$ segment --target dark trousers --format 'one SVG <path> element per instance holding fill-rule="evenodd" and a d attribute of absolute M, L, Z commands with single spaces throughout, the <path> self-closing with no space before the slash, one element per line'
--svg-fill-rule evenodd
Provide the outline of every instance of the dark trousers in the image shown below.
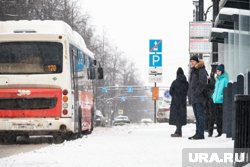
<path fill-rule="evenodd" d="M 222 128 L 223 114 L 223 105 L 221 104 L 215 104 L 215 112 L 216 120 L 217 130 L 218 134 L 222 134 Z"/>
<path fill-rule="evenodd" d="M 209 101 L 207 103 L 206 108 L 206 112 L 207 122 L 208 130 L 207 128 L 209 135 L 213 135 L 214 126 L 215 122 L 215 116 L 216 118 L 215 113 L 215 106 L 212 100 L 213 99 L 209 99 Z"/>
<path fill-rule="evenodd" d="M 196 134 L 199 136 L 204 136 L 205 119 L 205 116 L 204 105 L 201 103 L 196 103 L 192 105 L 194 113 L 196 120 Z"/>
<path fill-rule="evenodd" d="M 208 132 L 211 136 L 213 134 L 214 126 L 215 122 L 216 123 L 217 129 L 218 134 L 221 135 L 222 133 L 222 129 L 223 113 L 223 108 L 222 106 L 224 105 L 220 104 L 214 104 L 215 108 L 215 111 L 211 113 L 211 119 L 210 119 Z"/>
<path fill-rule="evenodd" d="M 208 131 L 209 135 L 213 135 L 214 126 L 215 122 L 215 111 L 210 111 L 210 113 L 208 115 Z"/>
<path fill-rule="evenodd" d="M 213 99 L 211 98 L 209 98 L 206 103 L 205 110 L 205 130 L 207 130 L 209 134 L 212 130 L 213 132 L 214 121 L 215 123 L 215 117 L 214 106 Z"/>

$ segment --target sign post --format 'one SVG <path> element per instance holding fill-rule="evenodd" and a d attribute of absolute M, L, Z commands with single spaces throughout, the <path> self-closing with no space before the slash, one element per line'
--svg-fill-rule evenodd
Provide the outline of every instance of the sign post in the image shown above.
<path fill-rule="evenodd" d="M 149 73 L 149 82 L 152 83 L 152 82 L 154 83 L 154 87 L 152 87 L 152 100 L 154 100 L 154 123 L 156 123 L 156 101 L 159 100 L 159 87 L 157 87 L 157 82 L 162 82 L 162 40 L 156 39 L 153 39 L 149 40 L 149 53 L 150 51 L 149 58 L 149 68 L 150 66 Z"/>

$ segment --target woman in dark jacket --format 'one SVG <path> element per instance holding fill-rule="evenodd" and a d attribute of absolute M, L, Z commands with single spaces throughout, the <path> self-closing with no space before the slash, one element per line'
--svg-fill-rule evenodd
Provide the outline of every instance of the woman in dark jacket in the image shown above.
<path fill-rule="evenodd" d="M 187 124 L 187 110 L 186 106 L 187 104 L 186 100 L 188 89 L 188 83 L 183 71 L 182 68 L 178 68 L 177 72 L 177 76 L 176 80 L 173 81 L 170 88 L 170 94 L 172 97 L 172 99 L 170 109 L 170 117 L 169 124 L 172 125 L 176 125 L 176 130 L 174 134 L 171 134 L 171 137 L 181 137 L 182 135 L 182 126 Z"/>

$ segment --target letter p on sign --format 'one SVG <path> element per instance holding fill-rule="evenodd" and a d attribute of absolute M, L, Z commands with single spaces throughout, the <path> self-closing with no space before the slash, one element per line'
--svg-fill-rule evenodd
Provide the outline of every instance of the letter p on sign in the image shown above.
<path fill-rule="evenodd" d="M 162 67 L 162 54 L 150 54 L 149 57 L 149 66 L 152 67 Z"/>

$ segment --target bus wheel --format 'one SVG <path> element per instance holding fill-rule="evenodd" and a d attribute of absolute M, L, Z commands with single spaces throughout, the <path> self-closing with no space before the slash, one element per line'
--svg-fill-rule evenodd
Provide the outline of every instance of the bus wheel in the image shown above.
<path fill-rule="evenodd" d="M 61 134 L 55 134 L 54 136 L 53 134 L 54 142 L 55 144 L 59 144 L 63 143 L 65 139 L 63 135 Z"/>
<path fill-rule="evenodd" d="M 17 136 L 15 135 L 7 135 L 7 136 L 3 138 L 3 143 L 8 144 L 15 144 L 17 140 Z"/>

